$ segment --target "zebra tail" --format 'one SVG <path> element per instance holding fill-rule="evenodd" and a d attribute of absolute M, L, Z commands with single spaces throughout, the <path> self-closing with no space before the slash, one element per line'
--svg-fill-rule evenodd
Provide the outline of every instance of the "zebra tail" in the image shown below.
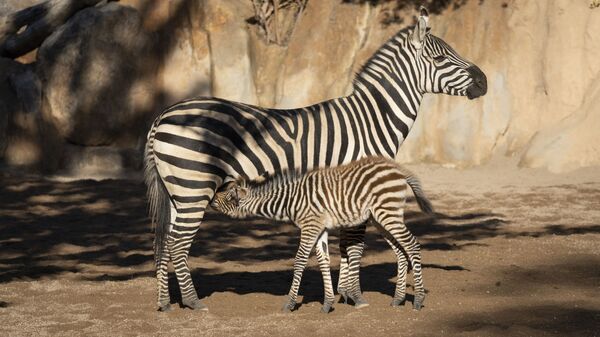
<path fill-rule="evenodd" d="M 406 178 L 407 183 L 411 188 L 416 199 L 417 203 L 422 211 L 433 218 L 435 218 L 435 212 L 433 207 L 430 201 L 426 196 L 422 189 L 421 183 L 417 177 L 413 173 L 409 173 Z"/>
<path fill-rule="evenodd" d="M 155 234 L 154 245 L 154 250 L 155 260 L 158 266 L 162 258 L 166 243 L 166 237 L 169 231 L 171 206 L 169 196 L 165 186 L 157 170 L 153 154 L 147 145 L 144 161 L 144 179 L 147 186 L 147 196 L 149 203 L 149 216 L 152 222 Z"/>

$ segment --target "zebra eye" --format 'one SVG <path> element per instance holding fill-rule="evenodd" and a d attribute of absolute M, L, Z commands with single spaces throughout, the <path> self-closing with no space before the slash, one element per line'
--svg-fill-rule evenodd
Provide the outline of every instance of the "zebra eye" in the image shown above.
<path fill-rule="evenodd" d="M 438 62 L 442 62 L 442 61 L 446 60 L 446 56 L 444 55 L 433 56 L 434 61 Z"/>

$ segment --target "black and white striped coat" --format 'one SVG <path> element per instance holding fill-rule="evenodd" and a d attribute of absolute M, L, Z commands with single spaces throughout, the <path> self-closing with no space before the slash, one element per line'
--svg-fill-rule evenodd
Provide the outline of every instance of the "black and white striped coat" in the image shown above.
<path fill-rule="evenodd" d="M 292 221 L 301 231 L 301 239 L 294 265 L 294 276 L 288 299 L 284 306 L 284 311 L 294 310 L 302 274 L 310 254 L 314 246 L 324 282 L 325 296 L 322 311 L 329 312 L 334 300 L 333 288 L 331 281 L 327 237 L 327 230 L 348 227 L 356 227 L 371 219 L 384 234 L 386 239 L 397 254 L 399 273 L 393 305 L 398 305 L 404 301 L 405 293 L 407 264 L 405 253 L 409 259 L 413 268 L 415 293 L 414 308 L 420 309 L 425 295 L 422 281 L 420 248 L 417 241 L 404 224 L 404 211 L 406 200 L 407 186 L 411 187 L 420 206 L 426 213 L 433 215 L 433 209 L 429 201 L 423 193 L 419 182 L 415 176 L 392 160 L 379 157 L 369 157 L 346 165 L 315 170 L 304 175 L 288 174 L 278 175 L 261 182 L 241 180 L 228 185 L 224 191 L 217 192 L 211 204 L 213 208 L 233 217 L 262 216 L 267 218 Z"/>
<path fill-rule="evenodd" d="M 381 47 L 364 66 L 355 79 L 353 92 L 349 95 L 302 108 L 286 110 L 270 109 L 214 98 L 197 98 L 181 102 L 165 110 L 154 122 L 148 134 L 145 153 L 145 179 L 148 186 L 151 215 L 156 223 L 155 247 L 158 287 L 158 305 L 161 310 L 168 310 L 170 301 L 168 288 L 167 267 L 169 261 L 173 262 L 184 305 L 197 309 L 207 309 L 198 298 L 194 288 L 187 260 L 189 249 L 204 217 L 205 211 L 216 190 L 227 180 L 242 177 L 252 179 L 266 172 L 276 173 L 284 171 L 306 172 L 312 168 L 337 166 L 371 155 L 380 155 L 393 159 L 415 120 L 424 93 L 443 93 L 473 98 L 486 94 L 486 77 L 476 66 L 461 57 L 443 41 L 429 33 L 427 13 L 423 9 L 416 26 L 402 30 Z M 340 244 L 342 254 L 340 288 L 352 287 L 354 294 L 360 294 L 358 271 L 363 244 L 364 226 L 342 230 Z"/>

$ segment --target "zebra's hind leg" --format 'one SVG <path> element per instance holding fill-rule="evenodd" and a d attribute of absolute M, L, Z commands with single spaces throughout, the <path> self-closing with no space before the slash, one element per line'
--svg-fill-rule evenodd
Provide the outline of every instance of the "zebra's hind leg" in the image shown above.
<path fill-rule="evenodd" d="M 171 260 L 173 264 L 181 293 L 182 301 L 183 305 L 192 309 L 206 311 L 209 309 L 199 300 L 195 289 L 188 264 L 188 259 L 189 251 L 195 235 L 203 218 L 205 210 L 208 204 L 208 200 L 204 200 L 191 207 L 181 207 L 180 203 L 177 206 L 177 212 L 167 243 L 170 254 Z"/>
<path fill-rule="evenodd" d="M 333 303 L 335 299 L 333 287 L 331 278 L 330 265 L 330 261 L 328 245 L 328 233 L 325 229 L 321 235 L 318 240 L 315 246 L 316 255 L 322 275 L 324 287 L 324 297 L 323 306 L 321 310 L 324 313 L 329 313 L 332 307 Z"/>
<path fill-rule="evenodd" d="M 395 307 L 403 305 L 405 301 L 406 295 L 406 279 L 408 266 L 408 262 L 404 252 L 402 250 L 398 245 L 399 245 L 393 238 L 384 235 L 385 240 L 386 240 L 395 253 L 397 257 L 397 279 L 395 292 L 394 297 L 391 303 L 391 306 Z"/>
<path fill-rule="evenodd" d="M 290 312 L 295 309 L 300 284 L 303 272 L 306 266 L 308 259 L 317 239 L 323 230 L 318 224 L 313 225 L 309 224 L 308 225 L 300 226 L 301 232 L 300 244 L 295 258 L 294 267 L 294 274 L 292 284 L 288 295 L 288 299 L 285 303 L 282 309 L 283 312 Z"/>
<path fill-rule="evenodd" d="M 169 288 L 168 281 L 168 263 L 170 258 L 169 251 L 165 243 L 165 247 L 161 248 L 163 252 L 160 260 L 156 261 L 156 270 L 158 286 L 158 311 L 165 312 L 171 311 L 172 309 L 170 302 Z"/>
<path fill-rule="evenodd" d="M 416 238 L 410 232 L 404 223 L 403 211 L 399 211 L 397 214 L 391 215 L 384 212 L 375 212 L 374 219 L 382 228 L 386 232 L 390 234 L 393 238 L 406 252 L 411 263 L 413 270 L 414 285 L 413 288 L 415 292 L 413 304 L 413 308 L 417 310 L 421 310 L 425 295 L 424 286 L 423 286 L 421 261 L 420 246 Z"/>
<path fill-rule="evenodd" d="M 340 249 L 342 257 L 340 264 L 340 279 L 338 282 L 338 291 L 348 304 L 348 298 L 354 302 L 354 306 L 358 309 L 370 305 L 363 297 L 361 291 L 359 273 L 360 275 L 360 263 L 364 248 L 364 238 L 366 230 L 366 222 L 355 227 L 345 228 L 340 228 Z M 343 270 L 347 270 L 347 273 L 342 273 Z M 347 265 L 343 264 L 347 261 Z"/>

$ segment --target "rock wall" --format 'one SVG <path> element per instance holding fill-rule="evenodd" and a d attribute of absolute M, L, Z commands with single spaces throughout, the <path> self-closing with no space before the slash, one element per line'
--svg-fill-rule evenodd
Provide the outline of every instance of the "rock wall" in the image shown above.
<path fill-rule="evenodd" d="M 110 49 L 102 45 L 102 36 L 110 36 L 112 28 L 128 32 L 114 42 L 125 50 L 121 59 L 101 58 L 82 75 L 60 82 L 67 74 L 62 70 L 54 77 L 55 66 L 47 66 L 46 50 L 65 33 L 57 31 L 40 50 L 37 64 L 44 100 L 41 110 L 66 145 L 56 152 L 62 156 L 62 168 L 108 152 L 112 156 L 139 149 L 149 122 L 163 107 L 185 98 L 200 95 L 210 95 L 266 106 L 290 108 L 306 105 L 347 94 L 355 72 L 376 49 L 398 30 L 413 22 L 414 9 L 402 2 L 386 1 L 311 0 L 294 27 L 287 46 L 267 45 L 256 26 L 249 23 L 254 11 L 250 1 L 228 0 L 127 0 L 87 10 L 91 19 L 111 10 L 124 17 L 119 24 L 110 24 L 109 16 L 97 25 L 105 29 L 100 36 L 86 35 L 85 28 L 75 32 L 80 54 L 65 54 L 74 60 L 58 59 L 67 65 L 96 47 L 110 54 Z M 600 164 L 600 145 L 596 132 L 600 124 L 600 8 L 590 8 L 588 2 L 579 0 L 494 0 L 430 1 L 432 33 L 444 39 L 462 55 L 477 64 L 487 74 L 489 90 L 485 97 L 472 101 L 465 98 L 437 95 L 426 96 L 416 123 L 402 149 L 401 160 L 413 162 L 425 161 L 461 167 L 484 164 L 496 156 L 519 157 L 521 166 L 540 167 L 559 172 Z M 91 87 L 106 76 L 117 84 L 99 103 L 95 97 L 86 97 L 81 88 Z M 394 8 L 401 22 L 384 25 Z M 121 64 L 130 72 L 107 71 Z M 83 146 L 91 150 L 71 150 L 72 146 Z M 53 100 L 57 91 L 66 97 Z M 0 118 L 0 127 L 6 128 L 7 122 Z M 75 17 L 64 26 L 75 26 Z M 64 90 L 74 83 L 77 90 Z"/>

